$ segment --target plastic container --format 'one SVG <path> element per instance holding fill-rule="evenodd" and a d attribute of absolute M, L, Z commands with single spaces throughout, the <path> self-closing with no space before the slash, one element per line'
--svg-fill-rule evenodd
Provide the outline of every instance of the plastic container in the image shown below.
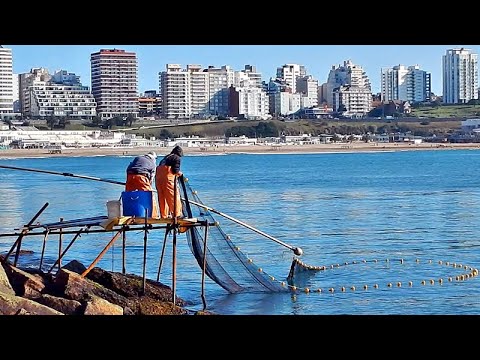
<path fill-rule="evenodd" d="M 121 202 L 118 200 L 110 200 L 112 201 L 107 201 L 106 205 L 107 205 L 108 218 L 112 218 L 121 217 L 122 215 Z"/>
<path fill-rule="evenodd" d="M 128 192 L 124 191 L 122 194 L 122 201 L 123 215 L 126 216 L 145 217 L 147 210 L 147 217 L 152 217 L 153 201 L 152 195 L 152 191 L 132 191 Z"/>

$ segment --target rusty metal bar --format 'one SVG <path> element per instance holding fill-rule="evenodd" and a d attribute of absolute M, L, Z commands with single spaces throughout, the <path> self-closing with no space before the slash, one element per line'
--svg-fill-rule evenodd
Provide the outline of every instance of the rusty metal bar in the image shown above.
<path fill-rule="evenodd" d="M 61 263 L 62 245 L 62 238 L 63 240 L 62 230 L 64 229 L 60 228 L 59 231 L 59 238 L 58 255 L 58 261 L 57 259 L 58 267 L 59 272 L 61 268 Z M 60 222 L 63 222 L 64 220 L 64 218 L 60 218 Z"/>
<path fill-rule="evenodd" d="M 167 238 L 169 233 L 171 229 L 170 227 L 167 227 L 165 234 L 164 240 L 162 248 L 161 256 L 158 270 L 157 277 L 156 281 L 159 282 L 161 269 L 162 267 L 166 245 Z"/>
<path fill-rule="evenodd" d="M 88 229 L 91 226 L 88 226 L 84 229 L 80 229 L 74 237 L 67 246 L 60 256 L 50 268 L 48 271 L 49 274 L 57 264 L 59 260 L 59 259 L 63 258 L 66 253 L 73 244 L 77 239 L 79 237 L 81 237 L 81 233 Z M 43 253 L 42 254 L 43 256 Z"/>
<path fill-rule="evenodd" d="M 29 232 L 28 227 L 33 224 L 34 221 L 36 220 L 49 204 L 48 202 L 43 205 L 43 206 L 35 215 L 26 226 L 28 228 L 23 230 L 22 230 L 17 239 L 5 257 L 5 262 L 7 262 L 9 257 L 17 246 L 17 250 L 14 263 L 14 267 L 16 265 L 20 251 L 21 242 L 23 237 Z"/>
<path fill-rule="evenodd" d="M 176 207 L 177 203 L 176 199 L 177 193 L 177 177 L 175 177 L 174 186 L 174 194 L 173 219 L 173 239 L 172 246 L 173 250 L 172 263 L 172 302 L 175 308 L 176 304 L 176 254 L 177 232 L 178 228 L 177 224 L 178 224 L 176 213 Z"/>
<path fill-rule="evenodd" d="M 122 226 L 123 231 L 122 234 L 122 274 L 126 274 L 126 235 L 125 226 Z"/>
<path fill-rule="evenodd" d="M 92 269 L 98 262 L 103 256 L 106 252 L 113 244 L 116 241 L 123 231 L 123 229 L 120 229 L 114 236 L 101 252 L 95 259 L 92 263 L 80 276 L 85 277 Z M 130 219 L 129 221 L 134 221 Z"/>
<path fill-rule="evenodd" d="M 147 249 L 148 225 L 148 208 L 146 208 L 145 211 L 145 216 L 144 243 L 143 264 L 143 273 L 142 292 L 144 296 L 146 292 L 146 267 L 147 253 Z"/>
<path fill-rule="evenodd" d="M 201 294 L 203 306 L 203 310 L 205 310 L 207 306 L 206 304 L 205 291 L 204 289 L 205 285 L 206 262 L 207 248 L 208 227 L 208 223 L 207 221 L 205 225 L 204 240 L 204 249 L 203 256 L 202 277 L 202 289 Z"/>
<path fill-rule="evenodd" d="M 41 256 L 40 260 L 39 269 L 41 271 L 44 255 L 45 252 L 46 242 L 47 239 L 49 234 L 49 230 L 48 229 L 45 233 L 45 235 L 43 241 Z"/>

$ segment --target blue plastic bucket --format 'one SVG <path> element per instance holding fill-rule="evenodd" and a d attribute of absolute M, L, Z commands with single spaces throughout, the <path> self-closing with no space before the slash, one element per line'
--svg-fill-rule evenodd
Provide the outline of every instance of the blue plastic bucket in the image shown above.
<path fill-rule="evenodd" d="M 147 211 L 147 217 L 152 217 L 153 202 L 152 199 L 152 191 L 132 191 L 128 192 L 124 191 L 122 194 L 122 204 L 123 216 L 145 217 L 146 209 Z"/>

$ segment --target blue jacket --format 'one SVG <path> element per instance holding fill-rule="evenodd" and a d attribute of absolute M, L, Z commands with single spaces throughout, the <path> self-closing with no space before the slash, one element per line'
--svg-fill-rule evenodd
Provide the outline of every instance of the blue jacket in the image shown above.
<path fill-rule="evenodd" d="M 145 155 L 141 155 L 134 158 L 127 168 L 127 174 L 141 174 L 147 176 L 150 182 L 155 174 L 156 163 L 153 159 Z"/>

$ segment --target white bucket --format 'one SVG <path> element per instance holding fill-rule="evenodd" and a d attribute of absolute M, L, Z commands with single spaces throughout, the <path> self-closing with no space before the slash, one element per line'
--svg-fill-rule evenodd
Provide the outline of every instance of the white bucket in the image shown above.
<path fill-rule="evenodd" d="M 111 200 L 106 203 L 107 207 L 108 214 L 108 218 L 112 218 L 121 217 L 121 202 L 118 200 Z"/>

